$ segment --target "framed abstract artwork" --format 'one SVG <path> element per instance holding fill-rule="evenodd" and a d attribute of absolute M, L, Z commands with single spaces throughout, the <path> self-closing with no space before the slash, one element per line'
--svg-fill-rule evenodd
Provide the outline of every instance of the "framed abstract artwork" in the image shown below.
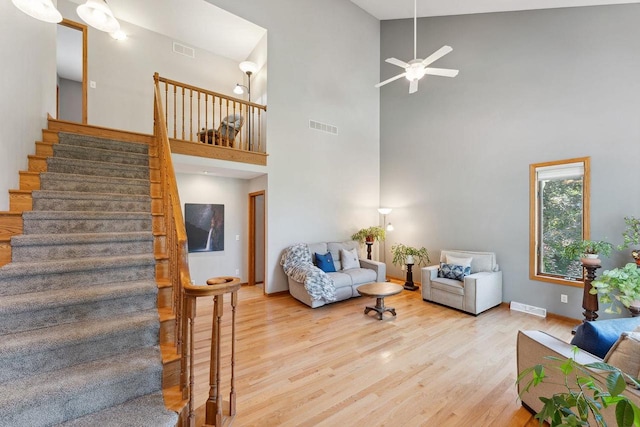
<path fill-rule="evenodd" d="M 187 236 L 188 252 L 203 252 L 224 251 L 224 205 L 220 204 L 195 204 L 185 203 L 185 224 Z"/>

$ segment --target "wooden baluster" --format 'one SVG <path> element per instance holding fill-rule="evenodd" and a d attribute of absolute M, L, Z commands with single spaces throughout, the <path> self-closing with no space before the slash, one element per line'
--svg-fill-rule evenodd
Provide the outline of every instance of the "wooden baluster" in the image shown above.
<path fill-rule="evenodd" d="M 258 146 L 257 150 L 258 152 L 262 152 L 262 144 L 261 127 L 262 129 L 261 120 L 261 114 L 262 110 L 260 109 L 258 109 Z"/>
<path fill-rule="evenodd" d="M 200 94 L 201 94 L 198 90 L 197 97 L 197 103 L 198 101 L 197 108 L 198 116 L 197 121 L 198 125 L 197 128 L 200 132 L 200 120 L 201 116 L 200 101 Z M 206 140 L 203 140 L 199 142 L 203 142 Z"/>
<path fill-rule="evenodd" d="M 218 127 L 220 127 L 220 125 L 222 122 L 222 110 L 223 108 L 222 99 L 223 98 L 219 97 L 219 109 L 218 113 L 219 113 Z"/>
<path fill-rule="evenodd" d="M 232 148 L 234 148 L 235 132 L 235 127 L 236 125 L 234 121 L 234 131 L 233 142 L 232 140 L 228 138 L 227 141 L 227 145 Z M 233 112 L 235 118 L 236 110 L 236 101 L 233 101 L 232 105 L 233 107 Z M 226 135 L 229 136 L 229 133 Z"/>
<path fill-rule="evenodd" d="M 177 137 L 177 124 L 176 120 L 177 116 L 177 106 L 176 102 L 177 86 L 173 85 L 174 89 L 173 94 L 174 94 L 173 105 L 174 112 L 173 123 L 173 136 L 175 140 Z"/>
<path fill-rule="evenodd" d="M 168 86 L 168 82 L 165 81 L 165 123 L 168 127 Z"/>
<path fill-rule="evenodd" d="M 231 384 L 230 388 L 229 409 L 229 414 L 232 418 L 236 413 L 236 402 L 235 379 L 235 355 L 236 333 L 236 310 L 238 299 L 238 291 L 233 291 L 231 297 L 232 314 L 231 349 Z"/>
<path fill-rule="evenodd" d="M 189 120 L 190 120 L 189 124 L 190 130 L 190 141 L 193 141 L 193 104 L 192 106 L 193 100 L 193 89 L 189 89 L 190 91 L 189 115 Z"/>
<path fill-rule="evenodd" d="M 189 398 L 188 411 L 188 417 L 189 427 L 195 427 L 195 392 L 194 394 L 195 386 L 195 364 L 193 363 L 195 354 L 194 338 L 195 322 L 195 298 L 186 297 L 187 302 L 188 318 L 188 330 L 189 328 L 188 343 L 183 347 L 189 348 L 188 355 L 182 356 L 187 359 L 189 367 L 189 379 L 188 394 Z"/>
<path fill-rule="evenodd" d="M 206 92 L 204 101 L 205 107 L 205 119 L 204 117 L 205 122 L 205 126 L 203 127 L 204 135 L 204 142 L 208 144 L 208 128 L 209 130 L 208 121 L 208 95 Z"/>
<path fill-rule="evenodd" d="M 185 102 L 185 89 L 186 88 L 182 87 L 182 112 L 181 110 L 182 116 L 182 140 L 186 139 L 185 138 L 185 116 L 184 112 Z"/>
<path fill-rule="evenodd" d="M 206 424 L 212 425 L 218 427 L 222 426 L 222 401 L 220 383 L 220 361 L 221 323 L 221 319 L 223 312 L 223 295 L 216 295 L 214 299 L 211 348 L 210 361 L 210 386 L 209 397 L 206 403 Z"/>

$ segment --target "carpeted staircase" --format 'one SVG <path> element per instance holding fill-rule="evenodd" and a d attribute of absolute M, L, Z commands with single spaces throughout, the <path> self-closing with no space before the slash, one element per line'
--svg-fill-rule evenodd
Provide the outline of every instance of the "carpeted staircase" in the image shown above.
<path fill-rule="evenodd" d="M 146 145 L 61 133 L 52 157 L 47 159 L 47 171 L 40 174 L 40 190 L 32 192 L 33 210 L 23 213 L 23 234 L 12 238 L 12 262 L 0 268 L 0 426 L 122 426 L 148 427 L 176 426 L 177 414 L 165 409 L 162 393 L 162 364 L 159 346 L 159 321 L 156 303 L 158 289 L 155 280 L 155 263 L 153 242 L 148 157 Z"/>

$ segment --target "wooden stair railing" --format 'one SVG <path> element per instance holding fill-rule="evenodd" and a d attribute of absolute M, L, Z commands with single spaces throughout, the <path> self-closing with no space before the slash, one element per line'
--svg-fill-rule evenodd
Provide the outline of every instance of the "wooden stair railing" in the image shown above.
<path fill-rule="evenodd" d="M 228 278 L 210 279 L 207 286 L 197 286 L 192 284 L 189 272 L 187 238 L 175 174 L 171 157 L 171 152 L 160 93 L 160 86 L 156 77 L 155 82 L 154 120 L 154 137 L 159 163 L 159 178 L 162 189 L 162 198 L 166 236 L 166 249 L 169 262 L 169 274 L 173 288 L 173 309 L 176 321 L 175 334 L 175 344 L 178 352 L 181 356 L 180 375 L 180 386 L 182 393 L 182 398 L 188 400 L 188 427 L 195 427 L 194 378 L 194 357 L 193 324 L 195 317 L 195 306 L 198 297 L 214 296 L 214 310 L 212 336 L 210 370 L 210 394 L 206 406 L 206 425 L 220 427 L 229 424 L 235 414 L 235 396 L 234 375 L 235 353 L 235 309 L 237 302 L 237 291 L 240 287 L 240 278 Z M 220 322 L 222 315 L 223 297 L 225 293 L 232 293 L 232 329 L 231 390 L 228 415 L 223 414 L 220 381 Z"/>
<path fill-rule="evenodd" d="M 167 137 L 186 141 L 216 145 L 238 150 L 259 153 L 266 153 L 264 133 L 266 106 L 232 97 L 162 77 L 155 73 L 154 78 L 164 110 L 163 118 L 167 128 Z M 223 125 L 225 118 L 236 115 L 241 117 L 241 124 L 235 128 L 227 128 Z"/>
<path fill-rule="evenodd" d="M 237 293 L 241 286 L 239 277 L 220 277 L 207 280 L 207 286 L 186 285 L 184 289 L 186 315 L 183 348 L 189 348 L 188 360 L 194 360 L 194 339 L 196 308 L 196 299 L 202 297 L 213 297 L 212 333 L 210 355 L 210 383 L 209 396 L 205 405 L 205 427 L 213 426 L 218 427 L 231 425 L 236 412 L 235 372 L 235 348 Z M 221 321 L 223 314 L 224 297 L 227 293 L 231 294 L 232 317 L 231 321 L 230 392 L 229 396 L 228 407 L 225 414 L 222 396 L 221 377 Z M 195 408 L 193 392 L 189 398 L 188 427 L 195 427 Z M 189 369 L 189 389 L 194 390 L 194 364 L 191 362 Z"/>

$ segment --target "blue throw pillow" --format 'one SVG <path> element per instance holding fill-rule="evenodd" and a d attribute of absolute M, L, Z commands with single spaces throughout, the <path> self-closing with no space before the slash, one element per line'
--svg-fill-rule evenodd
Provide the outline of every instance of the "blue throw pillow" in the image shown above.
<path fill-rule="evenodd" d="M 586 321 L 577 328 L 576 333 L 571 342 L 571 344 L 598 357 L 603 358 L 607 353 L 623 332 L 630 332 L 640 325 L 640 317 L 634 317 L 630 318 L 623 318 L 609 319 L 597 321 Z"/>
<path fill-rule="evenodd" d="M 325 253 L 324 255 L 316 253 L 315 252 L 315 256 L 317 267 L 323 271 L 328 273 L 329 272 L 336 272 L 335 266 L 330 252 Z"/>
<path fill-rule="evenodd" d="M 440 269 L 438 271 L 438 277 L 452 279 L 460 281 L 464 281 L 464 276 L 471 274 L 471 267 L 453 264 L 441 263 Z"/>

